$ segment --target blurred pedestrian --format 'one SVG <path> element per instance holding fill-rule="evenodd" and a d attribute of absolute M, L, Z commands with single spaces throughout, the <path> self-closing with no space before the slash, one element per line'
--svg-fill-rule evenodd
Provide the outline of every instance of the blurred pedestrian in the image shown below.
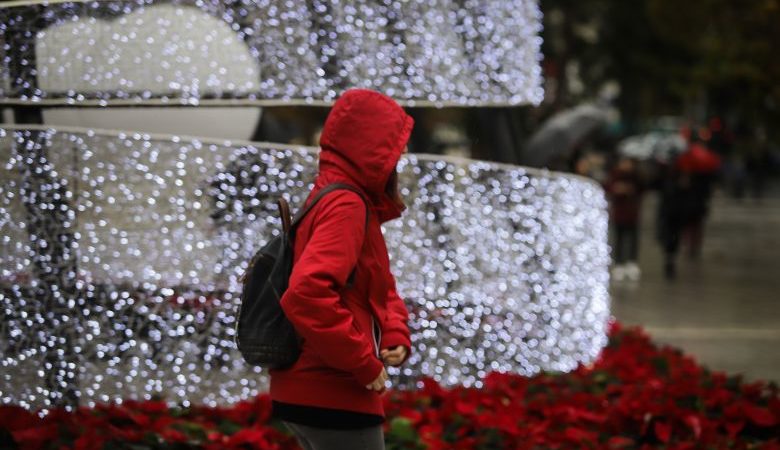
<path fill-rule="evenodd" d="M 767 179 L 769 175 L 769 171 L 771 164 L 765 133 L 762 128 L 755 132 L 755 136 L 747 142 L 745 153 L 745 166 L 748 176 L 750 191 L 754 199 L 760 200 L 763 196 Z"/>
<path fill-rule="evenodd" d="M 686 185 L 683 193 L 686 197 L 683 225 L 683 235 L 688 247 L 690 259 L 696 259 L 700 257 L 703 243 L 705 221 L 708 215 L 713 185 L 717 174 L 721 167 L 721 157 L 706 147 L 704 140 L 696 133 L 692 133 L 688 150 L 677 159 L 676 164 L 681 173 L 681 180 Z"/>
<path fill-rule="evenodd" d="M 699 259 L 701 255 L 704 237 L 704 230 L 706 218 L 709 214 L 713 180 L 713 174 L 697 173 L 687 173 L 682 175 L 687 178 L 687 182 L 689 186 L 686 194 L 689 198 L 684 213 L 683 238 L 687 246 L 689 259 Z"/>
<path fill-rule="evenodd" d="M 676 260 L 680 242 L 682 229 L 686 222 L 686 211 L 689 207 L 691 197 L 690 178 L 686 173 L 679 170 L 674 163 L 669 164 L 662 164 L 659 171 L 658 184 L 659 197 L 658 208 L 656 236 L 664 252 L 664 274 L 667 279 L 674 279 L 677 273 L 676 268 Z"/>
<path fill-rule="evenodd" d="M 736 153 L 726 159 L 723 166 L 723 175 L 731 194 L 733 198 L 740 200 L 744 198 L 748 180 L 748 174 L 744 156 Z"/>
<path fill-rule="evenodd" d="M 618 281 L 627 278 L 634 281 L 640 280 L 641 272 L 638 264 L 639 246 L 639 231 L 641 204 L 643 192 L 643 184 L 638 170 L 636 161 L 627 157 L 622 157 L 610 173 L 605 186 L 610 205 L 610 218 L 614 239 L 614 252 L 615 264 L 613 268 L 613 278 Z"/>

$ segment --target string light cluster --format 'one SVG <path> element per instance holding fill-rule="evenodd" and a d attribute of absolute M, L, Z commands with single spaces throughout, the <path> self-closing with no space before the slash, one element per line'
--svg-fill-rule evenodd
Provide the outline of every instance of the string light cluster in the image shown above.
<path fill-rule="evenodd" d="M 543 97 L 541 73 L 541 13 L 536 0 L 490 1 L 414 0 L 357 0 L 348 2 L 253 0 L 218 1 L 214 0 L 105 0 L 52 3 L 32 1 L 0 8 L 0 57 L 0 100 L 73 104 L 165 103 L 195 105 L 207 102 L 234 100 L 250 103 L 331 103 L 340 91 L 354 86 L 380 90 L 408 105 L 494 105 L 539 104 Z"/>
<path fill-rule="evenodd" d="M 244 364 L 232 341 L 239 285 L 237 280 L 251 255 L 281 228 L 273 201 L 282 194 L 296 207 L 301 205 L 317 172 L 317 149 L 122 132 L 13 126 L 0 130 L 0 402 L 43 408 L 70 398 L 85 404 L 161 395 L 173 402 L 216 404 L 231 403 L 268 389 L 266 373 Z M 401 191 L 408 207 L 402 218 L 383 225 L 399 292 L 412 314 L 413 353 L 405 367 L 389 369 L 396 387 L 412 388 L 424 374 L 446 385 L 478 386 L 488 371 L 510 371 L 530 375 L 542 370 L 565 371 L 593 360 L 606 342 L 605 332 L 609 313 L 607 223 L 605 196 L 599 185 L 580 177 L 473 160 L 410 154 L 399 162 Z"/>

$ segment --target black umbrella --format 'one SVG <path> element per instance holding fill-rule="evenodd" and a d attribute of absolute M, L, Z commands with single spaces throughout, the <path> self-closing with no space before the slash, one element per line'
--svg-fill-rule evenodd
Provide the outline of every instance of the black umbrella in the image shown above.
<path fill-rule="evenodd" d="M 523 163 L 530 166 L 541 167 L 548 165 L 553 161 L 567 156 L 583 141 L 592 133 L 600 128 L 608 122 L 608 109 L 589 103 L 580 105 L 574 108 L 557 113 L 550 118 L 531 136 L 524 149 Z"/>

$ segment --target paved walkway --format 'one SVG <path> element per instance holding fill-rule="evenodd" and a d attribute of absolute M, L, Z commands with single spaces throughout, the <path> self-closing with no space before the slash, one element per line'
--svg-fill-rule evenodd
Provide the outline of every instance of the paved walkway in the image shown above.
<path fill-rule="evenodd" d="M 656 202 L 654 197 L 647 198 L 644 210 L 640 260 L 643 276 L 639 283 L 612 282 L 612 312 L 616 318 L 626 324 L 641 324 L 658 342 L 670 344 L 682 349 L 710 368 L 725 371 L 731 374 L 744 373 L 748 379 L 762 379 L 780 381 L 780 193 L 776 188 L 769 197 L 759 202 L 749 198 L 739 202 L 718 194 L 713 201 L 710 219 L 706 227 L 702 259 L 697 262 L 688 260 L 681 251 L 677 281 L 664 280 L 662 269 L 662 255 L 653 235 Z"/>

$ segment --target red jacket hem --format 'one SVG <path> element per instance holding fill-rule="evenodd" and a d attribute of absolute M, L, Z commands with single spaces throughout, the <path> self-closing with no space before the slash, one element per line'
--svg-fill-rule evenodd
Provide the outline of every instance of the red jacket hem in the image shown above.
<path fill-rule="evenodd" d="M 379 392 L 370 390 L 360 385 L 352 378 L 330 378 L 324 381 L 322 374 L 312 377 L 275 374 L 271 379 L 270 392 L 271 399 L 282 402 L 302 405 L 341 409 L 385 416 L 382 397 Z"/>

